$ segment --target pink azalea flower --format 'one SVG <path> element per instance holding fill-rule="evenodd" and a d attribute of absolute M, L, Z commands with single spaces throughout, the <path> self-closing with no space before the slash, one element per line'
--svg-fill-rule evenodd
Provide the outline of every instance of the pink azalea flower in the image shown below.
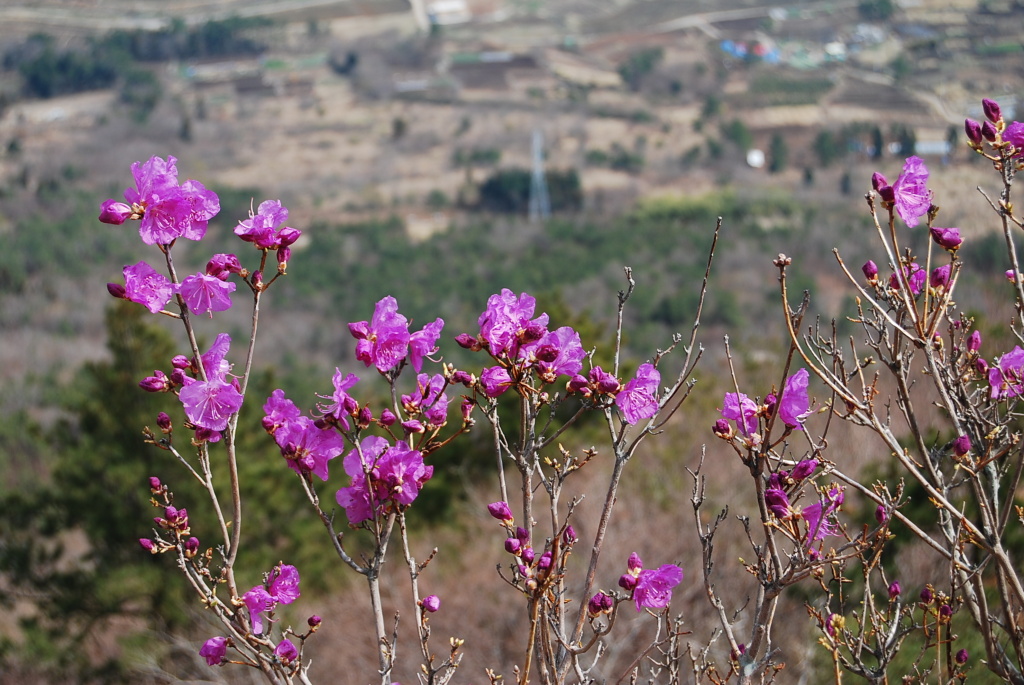
<path fill-rule="evenodd" d="M 645 608 L 654 609 L 660 609 L 668 606 L 672 598 L 672 589 L 683 580 L 683 572 L 681 568 L 672 564 L 666 564 L 655 570 L 653 569 L 640 571 L 633 593 L 634 601 L 638 612 Z"/>
<path fill-rule="evenodd" d="M 529 351 L 526 355 L 537 370 L 539 378 L 546 383 L 554 383 L 558 376 L 563 375 L 572 376 L 579 373 L 582 368 L 582 362 L 586 355 L 581 343 L 579 334 L 570 327 L 561 327 L 544 335 L 539 341 L 529 347 Z M 520 357 L 524 356 L 525 350 L 521 350 Z"/>
<path fill-rule="evenodd" d="M 829 489 L 824 503 L 820 501 L 804 508 L 802 514 L 808 525 L 807 543 L 809 547 L 816 541 L 821 540 L 828 536 L 836 536 L 841 534 L 841 527 L 833 520 L 835 513 L 844 500 L 844 495 L 841 489 L 834 487 Z"/>
<path fill-rule="evenodd" d="M 346 431 L 350 429 L 347 417 L 356 413 L 359 407 L 359 403 L 346 392 L 359 382 L 357 375 L 349 373 L 346 377 L 337 367 L 333 377 L 334 393 L 330 396 L 320 396 L 325 399 L 329 399 L 332 401 L 318 404 L 318 408 L 325 417 L 332 416 Z"/>
<path fill-rule="evenodd" d="M 409 362 L 417 373 L 421 372 L 423 358 L 437 351 L 436 343 L 439 338 L 445 322 L 439 317 L 432 323 L 428 324 L 422 329 L 410 335 L 409 344 Z"/>
<path fill-rule="evenodd" d="M 278 603 L 289 604 L 295 601 L 300 595 L 299 587 L 300 577 L 296 567 L 286 564 L 281 564 L 273 569 L 269 578 L 268 589 L 269 593 Z"/>
<path fill-rule="evenodd" d="M 199 655 L 205 659 L 208 665 L 213 666 L 221 664 L 225 659 L 228 639 L 226 637 L 218 636 L 209 639 L 205 642 L 199 652 Z"/>
<path fill-rule="evenodd" d="M 349 324 L 350 333 L 358 340 L 356 348 L 356 358 L 361 361 L 368 367 L 373 365 L 383 374 L 398 365 L 408 354 L 410 337 L 407 319 L 398 312 L 398 305 L 394 297 L 388 296 L 376 303 L 373 316 L 370 322 L 363 321 Z"/>
<path fill-rule="evenodd" d="M 123 267 L 123 273 L 125 280 L 124 297 L 129 300 L 143 305 L 153 313 L 159 312 L 167 305 L 174 293 L 174 286 L 169 279 L 158 272 L 145 261 L 141 261 L 134 265 Z"/>
<path fill-rule="evenodd" d="M 225 378 L 231 366 L 224 358 L 230 345 L 231 337 L 223 333 L 218 335 L 214 344 L 206 354 L 202 355 L 201 360 L 207 376 L 206 381 L 183 377 L 184 385 L 179 392 L 179 399 L 182 403 L 187 417 L 197 426 L 212 431 L 223 431 L 227 426 L 229 418 L 241 408 L 243 397 L 233 383 L 226 382 Z"/>
<path fill-rule="evenodd" d="M 289 467 L 298 474 L 312 473 L 325 482 L 328 477 L 328 462 L 341 454 L 344 450 L 344 440 L 340 434 L 332 428 L 320 428 L 310 417 L 300 416 L 281 425 L 274 433 L 274 438 L 286 459 Z"/>
<path fill-rule="evenodd" d="M 198 273 L 185 278 L 179 286 L 179 291 L 191 312 L 197 314 L 209 313 L 211 317 L 213 311 L 225 311 L 232 306 L 230 295 L 236 288 L 236 283 L 222 280 L 214 276 L 203 273 Z"/>
<path fill-rule="evenodd" d="M 505 355 L 516 357 L 521 346 L 540 339 L 547 332 L 548 314 L 542 314 L 533 320 L 536 299 L 526 293 L 517 296 L 507 288 L 489 297 L 486 310 L 478 318 L 481 336 L 488 344 L 490 353 L 495 356 Z"/>
<path fill-rule="evenodd" d="M 300 237 L 301 233 L 298 229 L 282 226 L 288 218 L 288 211 L 279 200 L 269 200 L 261 203 L 255 215 L 239 223 L 234 232 L 244 241 L 253 243 L 259 249 L 273 249 L 286 248 L 292 244 Z"/>
<path fill-rule="evenodd" d="M 926 215 L 931 205 L 931 194 L 926 185 L 929 173 L 923 161 L 918 156 L 912 156 L 906 159 L 902 172 L 892 186 L 896 212 L 908 227 L 915 227 L 918 223 L 920 217 Z"/>
<path fill-rule="evenodd" d="M 661 377 L 656 368 L 650 363 L 645 363 L 639 367 L 636 374 L 616 396 L 615 403 L 622 412 L 625 421 L 629 424 L 635 424 L 642 420 L 650 419 L 658 413 L 658 404 L 657 395 Z"/>
<path fill-rule="evenodd" d="M 131 168 L 137 187 L 125 190 L 124 196 L 128 204 L 124 205 L 108 200 L 103 205 L 101 220 L 112 224 L 135 217 L 141 218 L 140 235 L 146 244 L 168 244 L 180 237 L 197 241 L 204 236 L 209 220 L 220 211 L 219 198 L 199 182 L 190 180 L 180 185 L 177 180 L 176 158 L 170 156 L 165 160 L 154 156 L 145 163 L 135 162 Z"/>
<path fill-rule="evenodd" d="M 264 586 L 260 585 L 252 588 L 241 597 L 243 602 L 250 614 L 250 621 L 252 625 L 252 632 L 257 635 L 263 633 L 263 618 L 262 613 L 266 611 L 272 610 L 275 604 L 274 598 L 269 594 Z"/>
<path fill-rule="evenodd" d="M 787 379 L 778 409 L 779 415 L 786 425 L 796 430 L 803 430 L 803 421 L 810 415 L 808 390 L 809 374 L 806 369 L 801 369 Z"/>
<path fill-rule="evenodd" d="M 1024 349 L 1015 345 L 1014 349 L 998 358 L 988 369 L 988 378 L 990 385 L 990 399 L 999 400 L 1015 397 L 1024 393 Z"/>
<path fill-rule="evenodd" d="M 486 396 L 492 398 L 498 397 L 510 388 L 513 382 L 507 370 L 499 366 L 493 366 L 483 370 L 480 375 L 480 383 Z"/>
<path fill-rule="evenodd" d="M 726 393 L 721 411 L 723 418 L 735 421 L 742 434 L 748 436 L 754 435 L 758 427 L 757 412 L 758 407 L 755 402 L 742 393 Z"/>

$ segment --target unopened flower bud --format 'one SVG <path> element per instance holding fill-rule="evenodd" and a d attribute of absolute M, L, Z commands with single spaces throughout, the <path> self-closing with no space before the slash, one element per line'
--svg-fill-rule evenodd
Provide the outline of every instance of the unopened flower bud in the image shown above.
<path fill-rule="evenodd" d="M 291 227 L 283 227 L 278 233 L 278 237 L 281 247 L 286 249 L 291 245 L 295 243 L 302 234 L 301 230 Z"/>
<path fill-rule="evenodd" d="M 120 299 L 126 299 L 126 290 L 125 286 L 117 283 L 107 283 L 107 289 L 109 294 L 114 297 Z"/>
<path fill-rule="evenodd" d="M 168 433 L 171 431 L 172 425 L 171 419 L 167 413 L 163 412 L 159 412 L 156 418 L 156 423 L 163 433 Z"/>
<path fill-rule="evenodd" d="M 364 429 L 368 427 L 372 421 L 372 412 L 368 406 L 367 406 L 360 409 L 357 416 L 356 421 L 357 426 L 361 429 Z"/>
<path fill-rule="evenodd" d="M 964 127 L 967 137 L 971 144 L 976 146 L 981 145 L 982 139 L 982 128 L 980 123 L 969 118 L 965 120 Z"/>
<path fill-rule="evenodd" d="M 139 384 L 140 388 L 148 392 L 164 392 L 171 389 L 171 385 L 167 376 L 161 370 L 154 370 L 154 376 L 144 378 Z"/>
<path fill-rule="evenodd" d="M 930 587 L 926 585 L 922 590 L 920 594 L 920 598 L 922 602 L 927 604 L 932 602 L 934 596 Z"/>
<path fill-rule="evenodd" d="M 732 428 L 727 419 L 717 419 L 713 426 L 713 431 L 716 436 L 725 439 L 732 437 Z"/>
<path fill-rule="evenodd" d="M 141 547 L 152 554 L 158 553 L 158 549 L 151 539 L 140 538 L 139 541 Z"/>
<path fill-rule="evenodd" d="M 563 534 L 563 542 L 567 545 L 571 546 L 579 539 L 572 525 L 568 525 Z"/>
<path fill-rule="evenodd" d="M 505 551 L 510 554 L 518 556 L 521 549 L 521 542 L 517 539 L 513 537 L 510 537 L 505 539 L 504 545 Z"/>
<path fill-rule="evenodd" d="M 948 618 L 952 616 L 953 612 L 952 607 L 948 604 L 942 604 L 939 609 L 939 613 L 940 617 L 944 618 Z"/>
<path fill-rule="evenodd" d="M 541 324 L 531 323 L 522 331 L 520 338 L 523 343 L 527 344 L 541 339 L 547 332 L 547 327 Z"/>
<path fill-rule="evenodd" d="M 994 124 L 999 122 L 1002 118 L 1001 109 L 998 103 L 991 99 L 985 98 L 982 102 L 983 111 L 987 119 Z"/>
<path fill-rule="evenodd" d="M 958 437 L 953 443 L 953 448 L 954 454 L 958 457 L 962 457 L 968 454 L 971 449 L 971 441 L 969 436 L 965 434 Z"/>
<path fill-rule="evenodd" d="M 619 577 L 618 584 L 619 586 L 627 591 L 632 591 L 636 587 L 638 580 L 636 576 L 627 573 Z"/>
<path fill-rule="evenodd" d="M 460 405 L 461 415 L 464 423 L 470 423 L 472 420 L 471 416 L 476 405 L 470 398 L 464 398 Z"/>
<path fill-rule="evenodd" d="M 934 269 L 929 276 L 929 283 L 932 288 L 937 290 L 947 288 L 950 281 L 951 265 L 947 264 Z"/>
<path fill-rule="evenodd" d="M 252 273 L 251 277 L 251 281 L 253 285 L 258 287 L 263 285 L 263 275 L 261 271 L 257 270 Z"/>
<path fill-rule="evenodd" d="M 985 121 L 981 127 L 982 137 L 990 142 L 994 142 L 996 140 L 998 133 L 994 125 L 990 121 Z"/>
<path fill-rule="evenodd" d="M 862 271 L 870 285 L 877 283 L 878 277 L 878 267 L 872 260 L 868 260 L 862 267 Z"/>
<path fill-rule="evenodd" d="M 156 494 L 162 491 L 163 486 L 159 478 L 154 476 L 149 478 L 149 482 L 152 494 Z"/>
<path fill-rule="evenodd" d="M 461 370 L 457 370 L 452 375 L 451 382 L 461 384 L 466 387 L 471 387 L 474 381 L 473 376 L 471 373 Z"/>
<path fill-rule="evenodd" d="M 397 416 L 389 409 L 386 408 L 381 411 L 378 421 L 382 426 L 388 427 L 394 424 L 397 420 Z"/>
<path fill-rule="evenodd" d="M 589 383 L 583 375 L 576 374 L 567 382 L 567 390 L 571 393 L 581 392 L 589 388 Z"/>
<path fill-rule="evenodd" d="M 542 553 L 542 554 L 537 561 L 537 565 L 538 569 L 545 570 L 551 567 L 552 559 L 552 552 L 549 550 Z"/>
<path fill-rule="evenodd" d="M 523 544 L 529 544 L 529 532 L 524 528 L 520 526 L 517 526 L 515 533 L 516 538 Z"/>
<path fill-rule="evenodd" d="M 974 330 L 968 338 L 966 348 L 969 353 L 976 354 L 980 349 L 982 338 L 980 331 Z"/>
<path fill-rule="evenodd" d="M 901 584 L 897 581 L 893 581 L 888 588 L 888 596 L 890 601 L 893 601 L 899 597 L 901 593 Z"/>
<path fill-rule="evenodd" d="M 291 247 L 282 247 L 278 249 L 277 254 L 278 272 L 282 274 L 286 272 L 288 261 L 290 260 L 291 252 Z"/>
<path fill-rule="evenodd" d="M 958 228 L 930 227 L 930 233 L 936 244 L 945 249 L 951 251 L 956 251 L 961 245 L 963 241 Z"/>
<path fill-rule="evenodd" d="M 403 422 L 401 424 L 406 434 L 420 434 L 425 432 L 425 426 L 421 421 L 414 419 Z"/>
<path fill-rule="evenodd" d="M 957 664 L 962 665 L 966 663 L 969 658 L 969 654 L 967 649 L 960 649 L 955 656 L 955 660 Z"/>
<path fill-rule="evenodd" d="M 878 172 L 874 172 L 872 175 L 871 180 L 872 189 L 876 191 L 876 192 L 889 185 L 886 179 L 882 174 Z"/>
<path fill-rule="evenodd" d="M 635 576 L 639 574 L 643 569 L 643 564 L 642 560 L 637 553 L 633 552 L 629 557 L 627 561 L 627 569 L 629 573 Z"/>
<path fill-rule="evenodd" d="M 513 521 L 514 518 L 509 506 L 505 501 L 499 501 L 489 504 L 487 507 L 489 514 L 494 518 L 503 522 L 509 523 Z"/>
<path fill-rule="evenodd" d="M 792 479 L 798 481 L 803 480 L 813 474 L 819 463 L 817 459 L 807 459 L 800 462 L 794 467 L 790 475 Z"/>
<path fill-rule="evenodd" d="M 878 193 L 883 202 L 888 203 L 893 203 L 895 200 L 895 195 L 893 187 L 890 185 L 886 185 L 878 189 Z"/>
<path fill-rule="evenodd" d="M 987 374 L 988 370 L 988 365 L 987 361 L 979 357 L 975 362 L 975 368 L 977 372 L 981 375 Z"/>
<path fill-rule="evenodd" d="M 876 508 L 875 512 L 875 516 L 876 520 L 879 524 L 884 524 L 888 521 L 890 516 L 889 511 L 885 505 L 879 504 Z"/>
<path fill-rule="evenodd" d="M 520 558 L 527 564 L 532 564 L 535 558 L 535 553 L 532 547 L 527 546 L 522 548 L 520 552 Z"/>
<path fill-rule="evenodd" d="M 421 604 L 426 611 L 433 613 L 439 610 L 441 603 L 440 598 L 436 595 L 429 595 L 421 600 Z"/>
<path fill-rule="evenodd" d="M 311 615 L 307 620 L 307 624 L 311 629 L 315 629 L 319 627 L 322 621 L 321 617 L 317 615 Z"/>
<path fill-rule="evenodd" d="M 199 539 L 195 537 L 190 537 L 185 543 L 185 554 L 187 558 L 193 558 L 198 552 L 200 545 Z"/>
<path fill-rule="evenodd" d="M 465 333 L 455 336 L 455 341 L 459 346 L 472 351 L 478 351 L 482 349 L 482 346 L 479 340 L 475 337 Z"/>
<path fill-rule="evenodd" d="M 605 613 L 609 613 L 614 606 L 614 599 L 604 593 L 598 592 L 588 601 L 588 615 L 593 618 Z"/>
<path fill-rule="evenodd" d="M 133 212 L 132 208 L 127 204 L 110 199 L 107 199 L 101 206 L 101 212 L 99 216 L 99 221 L 112 225 L 121 225 L 132 216 Z"/>

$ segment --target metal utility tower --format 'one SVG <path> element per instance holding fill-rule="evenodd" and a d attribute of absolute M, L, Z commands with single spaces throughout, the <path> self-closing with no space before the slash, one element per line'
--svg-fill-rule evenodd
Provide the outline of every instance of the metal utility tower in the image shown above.
<path fill-rule="evenodd" d="M 529 200 L 529 222 L 534 223 L 548 219 L 551 215 L 550 200 L 544 170 L 543 134 L 539 128 L 533 130 L 532 143 L 532 170 Z"/>

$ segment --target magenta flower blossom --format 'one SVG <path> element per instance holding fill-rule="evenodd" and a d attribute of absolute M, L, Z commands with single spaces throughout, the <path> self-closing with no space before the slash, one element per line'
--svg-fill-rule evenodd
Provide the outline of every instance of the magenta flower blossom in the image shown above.
<path fill-rule="evenodd" d="M 666 564 L 655 570 L 651 569 L 641 571 L 637 577 L 637 582 L 633 592 L 633 598 L 638 612 L 645 608 L 652 609 L 660 609 L 668 606 L 672 598 L 672 589 L 683 580 L 683 572 L 681 568 L 672 564 Z"/>
<path fill-rule="evenodd" d="M 225 660 L 228 638 L 221 636 L 217 636 L 209 639 L 205 642 L 199 652 L 199 655 L 205 659 L 208 665 L 213 666 L 219 665 Z"/>
<path fill-rule="evenodd" d="M 358 402 L 347 393 L 360 379 L 354 374 L 343 376 L 341 371 L 337 367 L 333 378 L 334 392 L 330 397 L 320 396 L 332 401 L 328 403 L 318 404 L 318 408 L 322 413 L 324 417 L 331 416 L 346 430 L 350 429 L 347 417 L 356 414 L 359 408 Z"/>
<path fill-rule="evenodd" d="M 493 366 L 483 370 L 480 375 L 480 383 L 484 393 L 487 397 L 494 398 L 499 396 L 509 389 L 513 383 L 512 379 L 507 370 L 499 366 Z"/>
<path fill-rule="evenodd" d="M 615 402 L 622 413 L 625 421 L 629 424 L 635 424 L 642 420 L 650 419 L 657 414 L 659 407 L 657 397 L 658 390 L 661 378 L 659 371 L 650 363 L 644 363 L 638 369 L 635 377 L 629 381 L 621 391 L 616 395 Z"/>
<path fill-rule="evenodd" d="M 764 496 L 767 507 L 771 513 L 781 520 L 789 518 L 793 512 L 788 496 L 782 488 L 774 487 L 770 487 L 765 490 Z"/>
<path fill-rule="evenodd" d="M 781 400 L 778 409 L 779 416 L 787 426 L 797 430 L 803 430 L 803 421 L 812 413 L 809 408 L 809 398 L 808 394 L 809 372 L 805 369 L 801 369 L 787 378 Z"/>
<path fill-rule="evenodd" d="M 583 359 L 586 355 L 578 333 L 570 327 L 562 327 L 548 333 L 536 343 L 529 347 L 529 352 L 522 350 L 520 355 L 532 359 L 533 365 L 537 370 L 539 378 L 546 383 L 552 383 L 561 375 L 573 376 L 581 371 Z"/>
<path fill-rule="evenodd" d="M 252 243 L 259 249 L 276 249 L 288 247 L 300 237 L 301 233 L 298 229 L 282 226 L 288 218 L 288 211 L 279 200 L 269 200 L 261 203 L 255 215 L 239 223 L 233 231 L 244 241 Z"/>
<path fill-rule="evenodd" d="M 398 365 L 408 354 L 410 338 L 407 319 L 398 312 L 398 305 L 394 297 L 388 296 L 377 302 L 371 322 L 363 321 L 349 324 L 350 333 L 358 340 L 356 348 L 356 358 L 361 361 L 368 367 L 373 365 L 383 374 Z"/>
<path fill-rule="evenodd" d="M 208 275 L 217 277 L 221 280 L 226 280 L 231 273 L 240 274 L 242 270 L 240 261 L 236 255 L 231 254 L 217 253 L 208 262 L 205 271 Z"/>
<path fill-rule="evenodd" d="M 289 639 L 285 638 L 275 647 L 274 652 L 275 656 L 282 662 L 286 664 L 290 663 L 299 657 L 298 652 L 296 647 Z"/>
<path fill-rule="evenodd" d="M 912 156 L 907 158 L 901 174 L 892 185 L 896 212 L 909 228 L 917 225 L 920 217 L 926 215 L 931 205 L 931 194 L 926 185 L 929 173 L 920 157 Z"/>
<path fill-rule="evenodd" d="M 161 311 L 167 304 L 175 292 L 175 288 L 168 278 L 159 273 L 145 261 L 141 261 L 134 265 L 123 267 L 123 273 L 125 280 L 124 297 L 129 300 L 143 305 L 153 313 Z"/>
<path fill-rule="evenodd" d="M 1024 349 L 1015 345 L 1014 349 L 998 358 L 988 369 L 988 378 L 990 385 L 990 400 L 1000 400 L 1015 397 L 1024 393 Z"/>
<path fill-rule="evenodd" d="M 725 393 L 723 407 L 720 411 L 723 418 L 735 421 L 743 435 L 750 436 L 756 432 L 758 425 L 757 412 L 758 408 L 755 402 L 742 393 Z"/>
<path fill-rule="evenodd" d="M 447 383 L 441 374 L 436 374 L 431 377 L 426 374 L 419 374 L 417 378 L 418 394 L 414 396 L 402 396 L 403 405 L 409 397 L 409 404 L 407 408 L 410 414 L 421 411 L 430 426 L 438 427 L 443 426 L 446 422 L 449 401 L 449 397 L 443 391 Z"/>
<path fill-rule="evenodd" d="M 273 435 L 289 467 L 298 474 L 312 473 L 325 482 L 328 477 L 328 462 L 338 456 L 344 451 L 345 443 L 341 435 L 331 427 L 320 428 L 312 418 L 305 416 L 300 416 L 279 426 Z"/>
<path fill-rule="evenodd" d="M 912 295 L 917 296 L 922 290 L 928 278 L 927 272 L 916 262 L 913 262 L 908 265 L 903 266 L 903 271 L 907 279 Z M 894 290 L 899 290 L 901 286 L 898 276 L 895 273 L 890 276 L 889 283 L 889 287 Z"/>
<path fill-rule="evenodd" d="M 206 381 L 193 379 L 183 375 L 184 385 L 179 392 L 179 399 L 183 404 L 187 418 L 197 426 L 212 431 L 223 431 L 227 426 L 228 419 L 241 408 L 243 397 L 234 384 L 224 380 L 231 366 L 224 359 L 230 344 L 230 336 L 221 333 L 210 350 L 201 358 L 207 377 Z"/>
<path fill-rule="evenodd" d="M 268 592 L 278 603 L 289 604 L 295 601 L 300 595 L 299 587 L 300 577 L 296 567 L 286 564 L 281 564 L 273 569 L 269 577 Z"/>
<path fill-rule="evenodd" d="M 421 330 L 411 334 L 409 340 L 409 362 L 417 373 L 421 372 L 423 358 L 437 352 L 437 343 L 445 322 L 439 317 L 432 323 L 428 324 Z"/>
<path fill-rule="evenodd" d="M 241 599 L 249 612 L 253 633 L 258 635 L 263 633 L 263 612 L 271 610 L 275 604 L 274 598 L 267 592 L 266 588 L 261 585 L 255 586 L 242 595 Z"/>
<path fill-rule="evenodd" d="M 424 465 L 422 454 L 402 442 L 392 445 L 384 438 L 377 436 L 368 436 L 361 441 L 358 447 L 345 456 L 343 464 L 346 472 L 352 479 L 351 486 L 339 489 L 335 499 L 345 510 L 351 524 L 356 525 L 382 512 L 388 503 L 407 506 L 415 500 L 424 484 L 433 474 L 433 466 Z"/>
<path fill-rule="evenodd" d="M 219 198 L 199 182 L 190 180 L 180 185 L 177 180 L 176 158 L 169 156 L 166 161 L 159 157 L 153 157 L 145 163 L 135 162 L 131 168 L 137 187 L 127 189 L 124 194 L 128 208 L 108 200 L 103 205 L 101 220 L 112 224 L 136 217 L 141 218 L 140 235 L 146 244 L 168 244 L 180 237 L 197 241 L 204 237 L 209 220 L 220 211 Z"/>
<path fill-rule="evenodd" d="M 192 314 L 200 314 L 209 313 L 212 319 L 212 312 L 219 311 L 225 311 L 232 306 L 230 295 L 237 288 L 235 283 L 222 280 L 214 276 L 202 273 L 198 273 L 185 278 L 179 286 L 179 291 Z"/>
<path fill-rule="evenodd" d="M 802 514 L 808 525 L 807 543 L 809 547 L 816 541 L 821 540 L 828 536 L 836 536 L 841 534 L 841 530 L 838 524 L 834 520 L 834 514 L 844 501 L 844 495 L 842 490 L 836 487 L 832 487 L 828 490 L 825 503 L 820 501 L 804 508 Z"/>
<path fill-rule="evenodd" d="M 967 350 L 969 353 L 976 354 L 979 352 L 982 341 L 982 337 L 979 330 L 974 330 L 967 339 Z"/>
<path fill-rule="evenodd" d="M 496 357 L 503 355 L 513 357 L 517 356 L 521 346 L 538 340 L 547 332 L 548 314 L 542 314 L 535 319 L 533 318 L 536 305 L 536 299 L 524 292 L 518 297 L 507 288 L 489 297 L 486 310 L 478 318 L 481 336 L 488 344 L 490 353 Z"/>
<path fill-rule="evenodd" d="M 273 436 L 277 429 L 287 423 L 298 419 L 302 414 L 298 407 L 289 399 L 285 395 L 283 390 L 275 389 L 267 400 L 263 407 L 265 415 L 262 424 L 265 430 Z"/>
<path fill-rule="evenodd" d="M 1003 140 L 1012 144 L 1016 148 L 1015 152 L 1015 156 L 1020 156 L 1021 153 L 1024 153 L 1024 123 L 1015 121 L 1007 125 L 1002 134 Z"/>

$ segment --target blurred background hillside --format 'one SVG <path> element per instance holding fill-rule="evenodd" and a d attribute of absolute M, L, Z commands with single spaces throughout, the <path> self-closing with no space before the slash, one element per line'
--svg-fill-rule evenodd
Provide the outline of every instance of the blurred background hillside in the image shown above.
<path fill-rule="evenodd" d="M 362 374 L 346 323 L 370 318 L 374 302 L 391 293 L 414 324 L 444 317 L 445 360 L 470 364 L 449 338 L 473 328 L 488 296 L 504 287 L 534 294 L 555 325 L 575 325 L 588 347 L 608 348 L 623 265 L 632 266 L 638 286 L 627 312 L 627 352 L 631 369 L 690 329 L 716 217 L 724 221 L 700 339 L 706 348 L 695 396 L 675 425 L 636 460 L 603 573 L 611 585 L 631 551 L 681 564 L 696 582 L 699 566 L 684 466 L 694 467 L 704 442 L 716 471 L 709 497 L 725 505 L 742 470 L 709 433 L 726 384 L 722 336 L 728 332 L 745 392 L 762 396 L 770 390 L 785 343 L 773 258 L 781 252 L 794 258 L 792 289 L 812 292 L 812 311 L 852 334 L 853 294 L 829 250 L 837 246 L 853 271 L 869 256 L 880 262 L 862 199 L 875 169 L 894 179 L 909 153 L 926 159 L 944 226 L 959 226 L 966 237 L 958 303 L 979 317 L 991 355 L 1013 345 L 999 329 L 1009 314 L 1000 235 L 977 185 L 992 188 L 997 180 L 963 143 L 963 117 L 981 118 L 980 98 L 993 97 L 1010 120 L 1024 91 L 1024 4 L 994 0 L 810 0 L 783 5 L 741 0 L 292 0 L 247 2 L 190 0 L 9 1 L 0 6 L 0 276 L 0 601 L 0 682 L 170 682 L 245 677 L 198 663 L 195 655 L 209 628 L 165 559 L 145 557 L 134 540 L 149 533 L 148 475 L 184 483 L 165 454 L 145 449 L 138 432 L 166 405 L 138 391 L 136 382 L 185 349 L 176 327 L 112 303 L 103 286 L 120 278 L 121 266 L 152 258 L 131 229 L 98 224 L 98 204 L 131 184 L 129 164 L 156 155 L 177 157 L 179 173 L 218 191 L 223 207 L 203 245 L 179 245 L 176 252 L 197 271 L 215 250 L 253 257 L 230 231 L 262 199 L 281 199 L 305 236 L 295 247 L 287 278 L 267 298 L 253 393 L 284 387 L 304 407 L 329 389 L 334 367 Z M 422 535 L 441 547 L 433 582 L 447 604 L 432 621 L 435 635 L 470 637 L 461 682 L 481 681 L 484 666 L 509 674 L 520 649 L 512 597 L 495 577 L 501 542 L 468 548 L 463 539 L 487 539 L 487 440 L 481 431 L 460 454 L 439 455 L 437 489 L 425 495 Z M 254 410 L 244 468 L 249 489 L 252 578 L 279 559 L 300 566 L 308 591 L 291 622 L 319 612 L 326 622 L 312 645 L 315 673 L 361 683 L 374 671 L 363 589 L 329 560 L 320 529 L 259 428 Z M 817 599 L 810 590 L 787 605 L 796 627 L 780 639 L 789 663 L 786 682 L 811 681 L 822 660 L 802 604 Z M 831 436 L 847 469 L 891 478 L 887 452 L 840 426 Z M 733 560 L 744 553 L 737 524 L 735 538 L 720 542 L 722 582 L 739 606 L 750 587 Z M 698 582 L 675 600 L 698 641 L 710 638 L 711 615 Z M 905 588 L 932 581 L 934 558 L 910 543 L 897 556 Z M 218 318 L 219 329 L 241 338 L 246 314 L 237 311 Z M 402 682 L 415 678 L 411 649 L 396 674 Z M 578 445 L 601 444 L 596 425 L 576 437 Z M 638 622 L 626 643 L 647 637 Z M 370 382 L 361 401 L 382 390 Z M 199 504 L 182 502 L 200 520 Z"/>

